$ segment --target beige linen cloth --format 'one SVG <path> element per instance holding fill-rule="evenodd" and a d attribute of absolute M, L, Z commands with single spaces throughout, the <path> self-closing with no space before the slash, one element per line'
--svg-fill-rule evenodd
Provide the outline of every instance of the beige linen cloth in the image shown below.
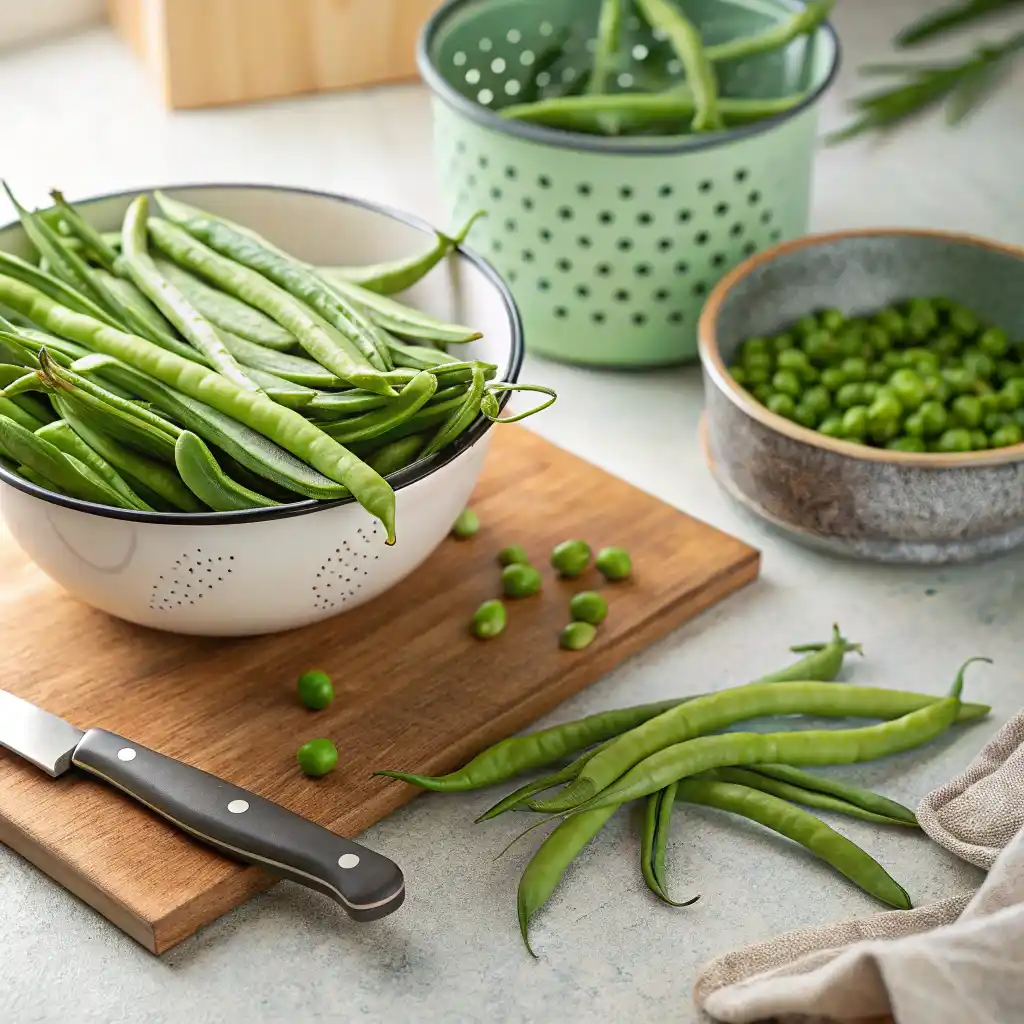
<path fill-rule="evenodd" d="M 738 1024 L 766 1021 L 798 1022 L 849 1021 L 892 1014 L 898 1024 L 1024 1024 L 1024 710 L 1001 729 L 962 775 L 926 796 L 918 811 L 920 825 L 932 839 L 964 860 L 989 871 L 979 891 L 907 911 L 897 911 L 788 934 L 721 956 L 704 966 L 695 985 L 694 998 L 709 1020 Z"/>

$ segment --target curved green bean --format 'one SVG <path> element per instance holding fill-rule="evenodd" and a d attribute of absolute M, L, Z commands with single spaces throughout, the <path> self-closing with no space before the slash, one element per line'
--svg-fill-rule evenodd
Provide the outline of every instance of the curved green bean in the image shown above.
<path fill-rule="evenodd" d="M 741 37 L 705 48 L 707 59 L 713 63 L 728 61 L 743 60 L 784 47 L 800 36 L 812 33 L 827 19 L 835 5 L 834 0 L 813 0 L 807 6 L 776 25 L 756 35 Z"/>
<path fill-rule="evenodd" d="M 413 434 L 385 445 L 368 458 L 368 462 L 381 476 L 385 478 L 418 461 L 422 450 L 426 443 L 426 435 L 418 434 Z"/>
<path fill-rule="evenodd" d="M 346 382 L 311 359 L 274 350 L 247 340 L 228 331 L 218 331 L 220 339 L 232 356 L 245 366 L 271 374 L 284 381 L 298 384 L 311 388 L 326 388 L 343 387 Z M 383 403 L 388 401 L 387 397 L 371 393 Z"/>
<path fill-rule="evenodd" d="M 189 489 L 206 505 L 217 512 L 236 511 L 264 507 L 275 507 L 278 503 L 243 486 L 230 478 L 219 465 L 210 450 L 198 436 L 188 431 L 183 431 L 178 438 L 175 447 L 175 464 L 181 478 Z"/>
<path fill-rule="evenodd" d="M 320 364 L 351 384 L 392 397 L 394 392 L 380 373 L 347 338 L 286 290 L 252 269 L 224 256 L 174 224 L 152 217 L 148 224 L 149 235 L 160 250 L 181 265 L 203 276 L 234 296 L 263 311 L 296 336 L 301 346 Z"/>
<path fill-rule="evenodd" d="M 172 283 L 162 276 L 149 254 L 147 240 L 148 197 L 140 194 L 129 206 L 122 225 L 123 265 L 134 284 L 190 343 L 209 360 L 213 368 L 244 390 L 259 391 L 259 387 L 246 375 L 224 343 L 214 326 L 207 321 Z"/>
<path fill-rule="evenodd" d="M 212 250 L 271 281 L 286 293 L 315 312 L 337 332 L 369 368 L 384 371 L 392 368 L 384 342 L 373 323 L 339 295 L 310 268 L 252 231 L 233 224 L 229 221 L 156 192 L 155 196 L 164 215 Z M 284 323 L 289 329 L 303 342 L 302 336 L 291 323 Z M 240 295 L 252 304 L 256 304 L 249 295 Z M 274 313 L 264 307 L 264 311 L 279 319 Z"/>
<path fill-rule="evenodd" d="M 451 358 L 448 354 L 438 349 L 407 344 L 400 341 L 392 336 L 387 336 L 387 344 L 395 366 L 419 369 L 429 369 L 450 362 Z"/>
<path fill-rule="evenodd" d="M 650 890 L 664 902 L 675 907 L 689 907 L 700 899 L 699 895 L 679 903 L 669 897 L 665 880 L 665 862 L 678 783 L 672 783 L 664 789 L 650 795 L 645 802 L 644 822 L 641 840 L 641 868 L 645 882 Z"/>
<path fill-rule="evenodd" d="M 681 801 L 725 810 L 757 822 L 799 844 L 834 868 L 869 894 L 897 909 L 911 909 L 912 903 L 908 894 L 870 855 L 810 813 L 793 806 L 770 794 L 725 782 L 705 782 L 687 780 L 678 782 L 676 798 Z"/>
<path fill-rule="evenodd" d="M 12 420 L 25 429 L 35 431 L 42 427 L 46 422 L 24 408 L 11 397 L 0 395 L 0 414 Z"/>
<path fill-rule="evenodd" d="M 408 421 L 430 400 L 437 388 L 437 379 L 425 369 L 399 392 L 399 397 L 391 401 L 383 408 L 325 425 L 324 429 L 332 438 L 345 443 L 365 440 L 376 437 Z M 423 452 L 423 457 L 431 453 L 429 445 Z"/>
<path fill-rule="evenodd" d="M 960 669 L 949 696 L 894 720 L 864 728 L 843 730 L 814 730 L 765 734 L 736 732 L 710 736 L 702 736 L 666 747 L 636 764 L 622 776 L 588 800 L 578 803 L 569 813 L 576 813 L 644 797 L 676 781 L 712 768 L 738 766 L 767 762 L 800 765 L 843 764 L 871 760 L 919 747 L 945 732 L 957 718 L 964 673 L 968 664 L 980 659 L 972 659 Z M 531 800 L 530 807 L 538 811 L 548 809 Z"/>
<path fill-rule="evenodd" d="M 52 274 L 43 272 L 40 268 L 10 253 L 0 251 L 0 273 L 12 277 L 37 289 L 55 301 L 73 310 L 93 317 L 111 326 L 118 326 L 115 320 L 106 310 L 74 288 Z"/>
<path fill-rule="evenodd" d="M 523 940 L 530 954 L 537 957 L 529 943 L 528 928 L 530 919 L 546 903 L 569 866 L 591 839 L 597 835 L 618 807 L 604 807 L 599 810 L 573 816 L 562 822 L 547 836 L 530 861 L 519 883 L 517 898 L 517 913 Z"/>
<path fill-rule="evenodd" d="M 691 127 L 696 132 L 721 130 L 725 126 L 719 110 L 717 75 L 707 55 L 698 29 L 674 6 L 667 0 L 636 0 L 640 12 L 653 29 L 664 32 L 683 67 L 688 84 L 693 91 L 696 109 Z"/>
<path fill-rule="evenodd" d="M 609 79 L 614 71 L 614 62 L 619 47 L 623 17 L 623 0 L 603 0 L 599 15 L 597 37 L 591 76 L 586 90 L 593 95 L 606 92 Z"/>
<path fill-rule="evenodd" d="M 424 458 L 439 452 L 453 442 L 466 431 L 479 415 L 484 392 L 485 379 L 482 369 L 475 367 L 470 387 L 459 406 L 442 425 L 428 443 L 422 454 Z"/>
<path fill-rule="evenodd" d="M 384 524 L 389 545 L 394 543 L 395 496 L 393 490 L 376 472 L 296 412 L 283 407 L 261 395 L 245 391 L 201 365 L 179 357 L 155 345 L 57 305 L 45 295 L 13 279 L 0 277 L 0 300 L 45 327 L 135 367 L 183 393 L 205 403 L 261 433 L 334 480 L 345 485 L 360 504 Z"/>

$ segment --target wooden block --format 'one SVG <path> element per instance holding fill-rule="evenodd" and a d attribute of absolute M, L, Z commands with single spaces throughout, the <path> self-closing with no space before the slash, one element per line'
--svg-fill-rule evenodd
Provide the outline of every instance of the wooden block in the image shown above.
<path fill-rule="evenodd" d="M 414 797 L 418 790 L 370 774 L 377 768 L 397 768 L 434 774 L 452 770 L 491 743 L 525 727 L 638 651 L 757 576 L 758 552 L 576 458 L 520 427 L 497 427 L 490 457 L 472 502 L 484 525 L 472 541 L 448 540 L 413 577 L 371 603 L 331 620 L 277 636 L 225 641 L 175 636 L 132 626 L 81 605 L 49 581 L 0 534 L 0 648 L 9 667 L 2 686 L 82 727 L 104 727 L 243 786 L 345 835 L 355 835 Z M 266 875 L 223 858 L 106 786 L 73 772 L 56 781 L 0 749 L 0 838 L 155 953 L 164 951 L 272 882 Z M 537 596 L 510 604 L 507 634 L 486 643 L 470 637 L 467 622 L 480 602 L 500 594 L 496 551 L 508 543 L 522 543 L 544 574 L 544 590 Z M 577 581 L 556 580 L 546 561 L 555 543 L 572 536 L 626 547 L 634 557 L 635 579 L 604 585 L 593 568 Z M 591 647 L 582 652 L 560 651 L 558 641 L 572 592 L 599 586 L 609 598 L 610 614 Z M 300 775 L 294 751 L 313 735 L 330 736 L 343 754 L 338 770 L 314 783 Z M 320 667 L 333 677 L 337 700 L 313 720 L 294 695 L 299 673 Z"/>
<path fill-rule="evenodd" d="M 108 0 L 109 17 L 116 30 L 126 39 L 159 83 L 168 108 L 179 109 L 242 103 L 303 93 L 359 87 L 416 78 L 415 45 L 421 28 L 442 0 Z"/>

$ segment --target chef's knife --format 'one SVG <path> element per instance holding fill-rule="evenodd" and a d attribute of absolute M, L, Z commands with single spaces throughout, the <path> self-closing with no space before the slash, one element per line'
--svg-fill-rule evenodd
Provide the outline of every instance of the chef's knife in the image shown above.
<path fill-rule="evenodd" d="M 355 921 L 369 921 L 383 917 L 400 908 L 405 894 L 403 874 L 394 862 L 277 805 L 205 772 L 101 729 L 79 730 L 66 721 L 0 689 L 0 744 L 56 778 L 74 766 L 95 776 L 138 801 L 190 835 L 233 857 L 321 892 L 336 900 Z"/>

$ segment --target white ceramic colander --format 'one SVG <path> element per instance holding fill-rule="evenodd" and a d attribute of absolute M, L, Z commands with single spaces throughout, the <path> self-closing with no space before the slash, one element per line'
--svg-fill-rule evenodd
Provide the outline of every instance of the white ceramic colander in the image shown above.
<path fill-rule="evenodd" d="M 397 544 L 387 548 L 380 524 L 351 499 L 327 503 L 302 502 L 270 509 L 196 515 L 149 513 L 104 508 L 47 492 L 0 467 L 0 513 L 13 538 L 47 575 L 84 602 L 128 621 L 175 633 L 230 636 L 270 633 L 308 624 L 358 606 L 394 586 L 420 565 L 444 538 L 475 486 L 490 442 L 489 421 L 480 418 L 454 446 L 391 477 L 397 501 Z M 406 256 L 430 247 L 430 227 L 407 215 L 342 196 L 275 187 L 219 185 L 164 189 L 188 202 L 249 226 L 300 258 L 319 265 L 372 263 Z M 410 301 L 430 313 L 476 326 L 485 337 L 458 352 L 497 364 L 503 380 L 516 381 L 524 352 L 519 316 L 509 292 L 493 269 L 473 253 L 460 249 L 445 270 L 437 269 L 410 294 Z M 76 204 L 100 230 L 116 229 L 135 192 Z M 26 255 L 26 244 L 19 225 L 0 228 L 0 249 Z"/>

